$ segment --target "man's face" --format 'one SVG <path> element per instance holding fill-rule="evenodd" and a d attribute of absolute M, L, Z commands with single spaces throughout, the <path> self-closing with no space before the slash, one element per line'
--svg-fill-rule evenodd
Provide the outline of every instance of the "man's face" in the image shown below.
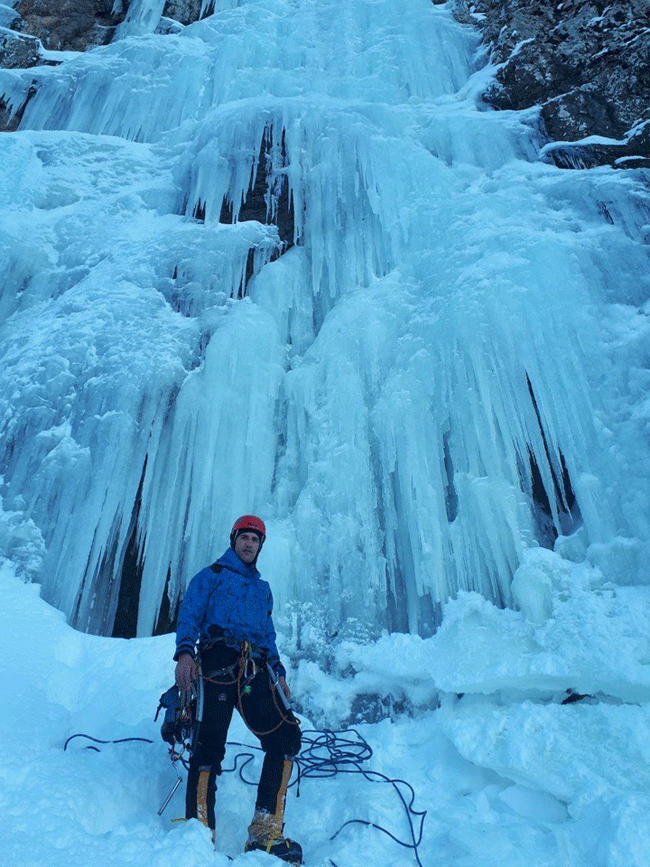
<path fill-rule="evenodd" d="M 234 550 L 238 557 L 246 564 L 251 564 L 255 559 L 259 550 L 260 544 L 259 536 L 255 533 L 246 531 L 239 534 L 235 542 Z"/>

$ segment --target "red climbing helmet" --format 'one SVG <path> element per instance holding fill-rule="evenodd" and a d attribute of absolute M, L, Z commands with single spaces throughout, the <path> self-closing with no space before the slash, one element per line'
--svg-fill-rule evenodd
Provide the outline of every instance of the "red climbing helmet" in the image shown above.
<path fill-rule="evenodd" d="M 260 551 L 266 537 L 266 529 L 264 523 L 260 518 L 253 515 L 244 515 L 237 519 L 232 528 L 230 536 L 231 545 L 233 546 L 238 536 L 243 532 L 254 532 L 260 537 Z"/>

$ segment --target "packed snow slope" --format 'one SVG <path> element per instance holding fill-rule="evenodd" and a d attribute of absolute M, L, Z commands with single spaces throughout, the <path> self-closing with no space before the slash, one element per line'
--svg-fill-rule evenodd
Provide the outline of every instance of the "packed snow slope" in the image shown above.
<path fill-rule="evenodd" d="M 412 784 L 415 810 L 427 810 L 418 856 L 423 867 L 644 867 L 650 862 L 650 591 L 645 587 L 618 588 L 579 566 L 567 570 L 558 555 L 541 551 L 517 575 L 522 588 L 533 574 L 546 577 L 548 615 L 542 624 L 535 622 L 537 597 L 529 596 L 529 614 L 499 609 L 473 592 L 448 605 L 443 626 L 433 638 L 394 634 L 367 646 L 346 641 L 331 649 L 328 675 L 311 661 L 296 661 L 290 641 L 279 639 L 303 725 L 334 728 L 355 722 L 355 704 L 390 698 L 403 711 L 373 724 L 355 724 L 375 752 L 365 768 Z M 218 778 L 216 852 L 207 830 L 197 822 L 172 823 L 184 810 L 182 787 L 161 818 L 156 815 L 176 778 L 153 716 L 158 697 L 173 682 L 172 636 L 125 640 L 83 634 L 66 624 L 63 615 L 39 598 L 37 586 L 17 579 L 14 565 L 6 560 L 0 569 L 0 686 L 4 700 L 0 731 L 6 753 L 0 766 L 3 864 L 7 867 L 189 867 L 239 865 L 272 867 L 280 862 L 264 853 L 242 853 L 255 793 L 234 772 Z M 416 867 L 415 855 L 372 827 L 353 823 L 331 840 L 344 822 L 357 818 L 384 828 L 406 843 L 410 841 L 406 814 L 392 785 L 341 773 L 325 779 L 303 778 L 298 798 L 289 790 L 286 833 L 302 842 L 307 867 Z M 78 732 L 107 740 L 136 737 L 154 741 L 101 745 L 96 753 L 83 738 L 67 739 Z M 255 747 L 256 740 L 237 719 L 230 732 L 230 740 Z M 246 748 L 230 744 L 223 767 L 229 769 Z M 591 696 L 563 705 L 569 688 Z M 260 769 L 259 753 L 245 776 L 255 782 Z"/>
<path fill-rule="evenodd" d="M 0 137 L 0 456 L 3 550 L 79 628 L 99 634 L 147 635 L 165 626 L 191 576 L 222 552 L 234 516 L 255 510 L 270 528 L 265 569 L 280 609 L 295 601 L 295 622 L 323 623 L 323 633 L 378 635 L 385 629 L 432 635 L 443 603 L 460 591 L 476 591 L 500 605 L 514 603 L 511 580 L 528 550 L 554 544 L 569 560 L 598 566 L 615 583 L 648 581 L 648 312 L 647 197 L 642 175 L 629 171 L 564 172 L 541 162 L 536 109 L 522 114 L 481 110 L 480 95 L 491 75 L 474 29 L 454 21 L 450 8 L 421 0 L 220 0 L 204 4 L 205 18 L 172 34 L 155 33 L 162 0 L 134 0 L 114 43 L 31 70 L 0 70 L 0 94 L 22 116 L 19 131 Z"/>

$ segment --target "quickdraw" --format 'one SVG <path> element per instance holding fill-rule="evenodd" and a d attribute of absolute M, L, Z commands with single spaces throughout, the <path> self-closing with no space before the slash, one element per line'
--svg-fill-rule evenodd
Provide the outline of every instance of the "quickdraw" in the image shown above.
<path fill-rule="evenodd" d="M 239 688 L 242 694 L 246 695 L 250 693 L 251 689 L 250 684 L 256 675 L 258 670 L 257 664 L 253 656 L 253 649 L 247 640 L 244 640 L 241 653 L 240 661 Z"/>

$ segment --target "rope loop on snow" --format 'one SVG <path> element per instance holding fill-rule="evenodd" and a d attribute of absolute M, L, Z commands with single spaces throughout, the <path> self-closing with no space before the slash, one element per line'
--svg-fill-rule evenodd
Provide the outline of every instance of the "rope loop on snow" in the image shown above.
<path fill-rule="evenodd" d="M 410 843 L 401 840 L 387 829 L 375 823 L 362 819 L 349 819 L 328 839 L 333 840 L 349 825 L 361 824 L 384 833 L 400 846 L 412 850 L 418 867 L 423 867 L 418 851 L 423 838 L 424 822 L 427 812 L 414 809 L 415 792 L 412 786 L 404 779 L 392 778 L 379 772 L 361 766 L 373 757 L 373 749 L 356 729 L 326 730 L 304 730 L 302 738 L 303 747 L 299 755 L 293 759 L 298 768 L 297 778 L 290 784 L 289 789 L 295 786 L 298 797 L 301 780 L 308 778 L 322 779 L 335 777 L 339 774 L 358 774 L 371 783 L 390 783 L 398 796 L 406 815 L 410 833 Z M 223 773 L 238 773 L 240 780 L 247 785 L 257 786 L 257 781 L 246 778 L 244 771 L 254 760 L 256 752 L 261 752 L 263 748 L 229 740 L 226 745 L 242 747 L 247 751 L 236 754 L 232 768 L 222 768 Z M 130 742 L 154 743 L 150 738 L 133 737 L 114 740 L 101 740 L 79 732 L 69 737 L 64 744 L 64 752 L 74 738 L 85 738 L 97 744 L 116 744 Z M 176 769 L 175 761 L 179 759 L 187 770 L 187 763 L 183 756 L 184 748 L 171 758 Z M 161 810 L 166 806 L 178 786 L 178 781 Z M 87 744 L 86 749 L 100 751 L 97 747 Z M 333 860 L 329 859 L 332 867 L 338 867 Z"/>
<path fill-rule="evenodd" d="M 95 743 L 104 745 L 109 744 L 117 744 L 131 742 L 140 742 L 153 743 L 153 739 L 138 737 L 133 737 L 111 740 L 102 740 L 83 733 L 78 733 L 69 737 L 65 742 L 62 750 L 66 751 L 69 743 L 76 738 L 84 738 L 94 742 Z M 86 745 L 85 749 L 94 750 L 92 751 L 101 752 L 98 748 L 91 745 Z"/>
<path fill-rule="evenodd" d="M 393 779 L 382 773 L 364 768 L 362 764 L 373 757 L 373 749 L 356 729 L 341 730 L 304 730 L 302 739 L 303 748 L 298 756 L 292 760 L 298 765 L 297 779 L 291 782 L 289 788 L 296 786 L 298 796 L 301 779 L 310 777 L 320 779 L 335 777 L 339 774 L 360 774 L 370 782 L 390 783 L 399 797 L 406 815 L 410 833 L 410 843 L 401 840 L 384 827 L 364 819 L 352 819 L 345 822 L 329 839 L 334 840 L 346 826 L 353 824 L 362 824 L 382 832 L 402 847 L 412 849 L 418 867 L 423 867 L 418 851 L 423 838 L 424 823 L 427 812 L 414 809 L 415 792 L 412 786 L 403 779 Z M 244 777 L 244 769 L 254 760 L 254 752 L 237 754 L 232 768 L 222 768 L 222 772 L 238 772 L 240 779 L 247 785 L 256 786 L 257 782 Z M 260 747 L 229 741 L 227 745 L 244 747 L 250 750 L 261 751 Z M 238 765 L 241 758 L 245 758 L 244 763 Z M 331 865 L 338 866 L 330 859 Z"/>

